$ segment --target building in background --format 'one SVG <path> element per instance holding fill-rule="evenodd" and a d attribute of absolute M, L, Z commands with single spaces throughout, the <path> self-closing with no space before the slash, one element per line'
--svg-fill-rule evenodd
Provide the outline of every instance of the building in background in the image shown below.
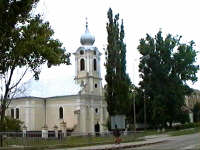
<path fill-rule="evenodd" d="M 191 95 L 186 97 L 186 104 L 190 109 L 194 109 L 193 108 L 196 103 L 200 103 L 200 91 L 195 89 Z"/>

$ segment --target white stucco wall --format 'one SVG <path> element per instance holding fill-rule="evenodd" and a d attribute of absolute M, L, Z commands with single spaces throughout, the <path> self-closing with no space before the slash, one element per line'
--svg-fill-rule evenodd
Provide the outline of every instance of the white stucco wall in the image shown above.
<path fill-rule="evenodd" d="M 62 97 L 49 98 L 47 101 L 47 123 L 50 130 L 53 130 L 53 128 L 56 124 L 59 128 L 60 126 L 60 122 L 64 121 L 65 122 L 67 123 L 67 128 L 70 129 L 74 128 L 75 125 L 77 125 L 77 115 L 74 114 L 74 112 L 79 104 L 77 102 L 78 96 L 66 96 Z M 60 119 L 59 116 L 59 108 L 62 107 L 63 107 L 63 119 Z"/>
<path fill-rule="evenodd" d="M 39 98 L 29 97 L 25 98 L 21 98 L 13 99 L 10 104 L 8 110 L 7 108 L 6 114 L 7 116 L 11 116 L 11 109 L 15 109 L 14 110 L 15 113 L 14 118 L 16 118 L 16 108 L 19 108 L 19 121 L 20 119 L 23 123 L 23 125 L 26 125 L 28 130 L 40 130 L 44 123 L 44 110 L 42 109 L 43 105 L 43 99 Z"/>

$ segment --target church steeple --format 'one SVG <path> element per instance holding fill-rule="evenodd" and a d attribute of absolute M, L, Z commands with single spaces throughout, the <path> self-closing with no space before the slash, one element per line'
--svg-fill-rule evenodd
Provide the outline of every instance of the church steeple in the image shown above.
<path fill-rule="evenodd" d="M 90 33 L 88 27 L 88 22 L 86 18 L 86 29 L 84 34 L 82 34 L 80 41 L 82 45 L 87 45 L 92 46 L 93 45 L 95 41 L 95 37 Z"/>
<path fill-rule="evenodd" d="M 81 44 L 81 45 L 74 54 L 75 56 L 75 61 L 76 69 L 75 67 L 76 72 L 76 76 L 75 78 L 76 82 L 84 87 L 85 94 L 94 95 L 99 95 L 103 92 L 100 91 L 102 90 L 100 66 L 100 58 L 101 54 L 98 49 L 97 47 L 93 46 L 93 45 L 95 41 L 95 37 L 90 33 L 88 27 L 88 23 L 86 19 L 86 29 L 84 35 L 83 33 L 80 40 Z"/>

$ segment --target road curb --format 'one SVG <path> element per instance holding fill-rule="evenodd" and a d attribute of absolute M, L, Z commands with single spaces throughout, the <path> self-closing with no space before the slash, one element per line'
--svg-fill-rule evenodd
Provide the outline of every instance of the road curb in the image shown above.
<path fill-rule="evenodd" d="M 113 150 L 124 148 L 132 148 L 145 146 L 150 145 L 162 143 L 166 142 L 168 140 L 164 140 L 162 141 L 153 142 L 149 143 L 135 144 L 134 143 L 129 145 L 119 145 L 121 144 L 111 147 L 97 148 L 95 149 L 95 148 L 91 150 Z M 89 150 L 87 149 L 81 149 L 84 150 Z"/>

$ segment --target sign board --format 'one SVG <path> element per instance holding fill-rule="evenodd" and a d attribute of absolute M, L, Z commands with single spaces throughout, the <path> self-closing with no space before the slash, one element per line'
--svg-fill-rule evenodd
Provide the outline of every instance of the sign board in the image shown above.
<path fill-rule="evenodd" d="M 112 130 L 116 128 L 117 126 L 117 129 L 125 129 L 125 115 L 114 115 L 116 116 L 111 116 L 111 128 Z"/>

